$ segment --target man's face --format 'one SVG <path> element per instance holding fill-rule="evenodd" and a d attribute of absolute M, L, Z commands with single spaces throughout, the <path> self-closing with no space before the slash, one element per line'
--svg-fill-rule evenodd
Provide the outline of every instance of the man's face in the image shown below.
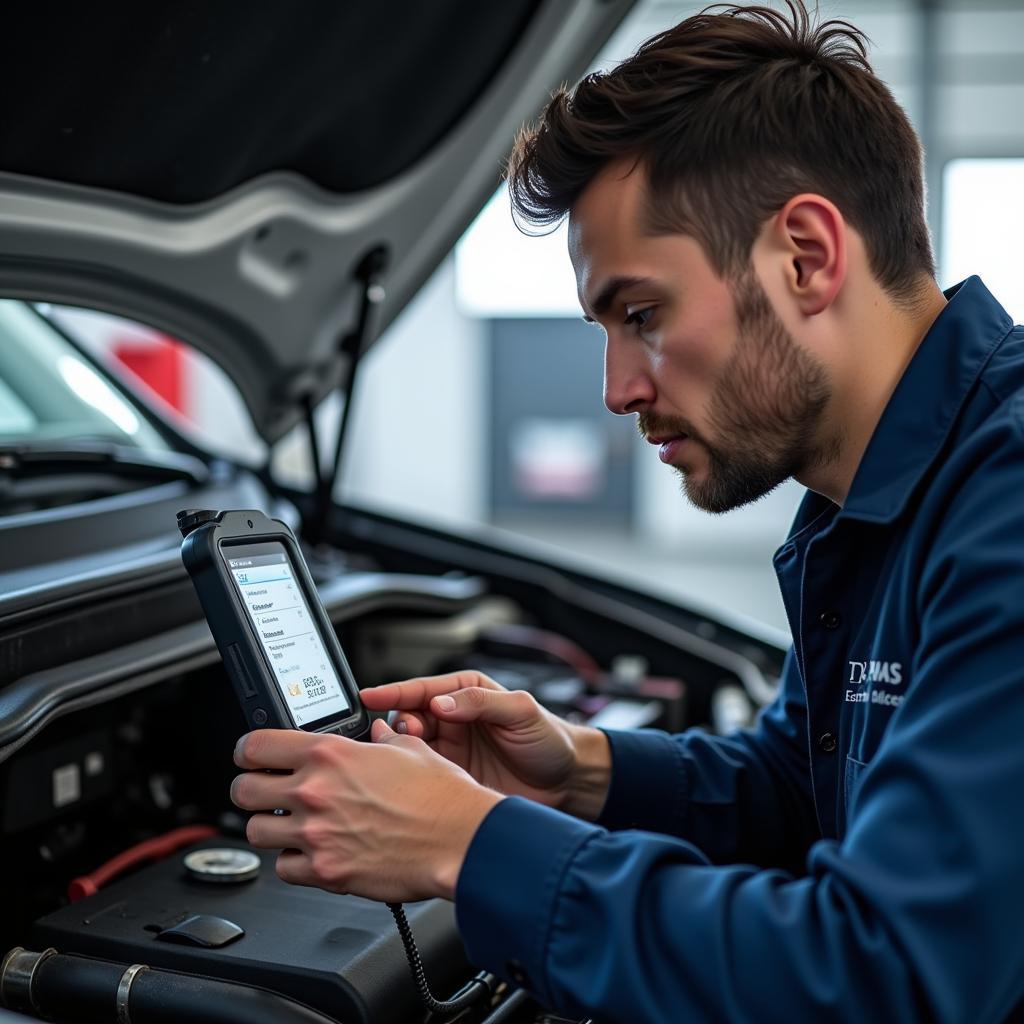
<path fill-rule="evenodd" d="M 824 366 L 796 343 L 783 326 L 751 267 L 730 285 L 716 275 L 696 240 L 682 234 L 653 236 L 644 230 L 644 172 L 622 163 L 610 165 L 588 187 L 572 208 L 569 229 L 570 252 L 585 316 L 606 328 L 605 404 L 618 414 L 637 413 L 640 434 L 660 447 L 660 458 L 681 473 L 684 492 L 693 504 L 709 512 L 724 512 L 762 497 L 784 480 L 835 455 L 833 448 L 820 440 L 831 387 Z"/>

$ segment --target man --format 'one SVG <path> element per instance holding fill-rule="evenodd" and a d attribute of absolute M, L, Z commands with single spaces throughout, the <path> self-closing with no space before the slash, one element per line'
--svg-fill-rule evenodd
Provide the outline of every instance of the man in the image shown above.
<path fill-rule="evenodd" d="M 812 25 L 802 6 L 787 15 L 755 7 L 699 15 L 654 39 L 621 66 L 554 97 L 538 128 L 518 140 L 509 175 L 518 213 L 541 224 L 569 215 L 570 250 L 584 313 L 607 333 L 605 399 L 613 413 L 632 414 L 696 505 L 717 513 L 756 499 L 792 475 L 810 490 L 775 561 L 794 637 L 777 700 L 752 731 L 730 737 L 601 732 L 568 725 L 474 672 L 405 682 L 364 692 L 369 709 L 398 711 L 393 729 L 376 721 L 371 745 L 264 730 L 242 739 L 235 759 L 242 768 L 294 768 L 292 776 L 240 775 L 233 796 L 242 808 L 288 807 L 292 817 L 253 816 L 248 832 L 255 845 L 285 848 L 278 866 L 284 879 L 390 900 L 453 897 L 471 960 L 528 987 L 562 1011 L 618 1021 L 1001 1021 L 1024 996 L 1024 741 L 1024 336 L 975 277 L 944 295 L 937 288 L 924 216 L 920 147 L 903 113 L 867 65 L 861 35 L 845 24 Z"/>

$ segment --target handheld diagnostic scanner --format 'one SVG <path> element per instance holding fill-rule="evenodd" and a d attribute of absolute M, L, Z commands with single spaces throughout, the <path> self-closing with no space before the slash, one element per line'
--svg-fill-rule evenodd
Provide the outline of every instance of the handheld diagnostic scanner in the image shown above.
<path fill-rule="evenodd" d="M 295 537 L 287 525 L 256 510 L 185 510 L 177 514 L 178 525 L 183 537 L 181 555 L 250 728 L 289 728 L 318 733 L 332 732 L 357 739 L 368 730 L 369 717 L 358 696 L 358 689 Z"/>

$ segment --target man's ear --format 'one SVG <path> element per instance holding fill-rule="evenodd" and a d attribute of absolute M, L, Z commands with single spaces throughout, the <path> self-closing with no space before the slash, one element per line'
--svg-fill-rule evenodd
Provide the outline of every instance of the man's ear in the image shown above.
<path fill-rule="evenodd" d="M 806 193 L 791 198 L 775 217 L 773 226 L 776 242 L 787 255 L 786 279 L 791 295 L 804 315 L 811 316 L 822 312 L 831 305 L 845 280 L 847 264 L 846 224 L 835 204 L 818 194 Z"/>

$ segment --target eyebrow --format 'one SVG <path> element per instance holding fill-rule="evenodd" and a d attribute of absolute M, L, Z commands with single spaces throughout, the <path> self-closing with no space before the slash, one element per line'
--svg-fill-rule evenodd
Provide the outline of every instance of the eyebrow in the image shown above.
<path fill-rule="evenodd" d="M 622 290 L 636 285 L 649 284 L 652 280 L 647 277 L 625 276 L 616 276 L 609 279 L 603 286 L 589 305 L 596 316 L 602 315 L 610 308 L 618 293 Z M 594 318 L 584 312 L 583 319 L 587 322 L 594 322 Z"/>

